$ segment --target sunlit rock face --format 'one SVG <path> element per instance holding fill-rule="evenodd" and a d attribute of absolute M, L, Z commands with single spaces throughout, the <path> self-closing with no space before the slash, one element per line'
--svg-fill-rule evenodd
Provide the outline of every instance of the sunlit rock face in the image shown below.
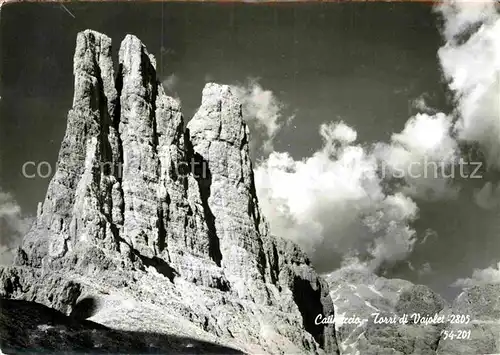
<path fill-rule="evenodd" d="M 157 77 L 155 60 L 138 38 L 128 34 L 121 43 L 116 74 L 111 53 L 111 39 L 102 34 L 88 30 L 78 34 L 74 59 L 75 84 L 73 106 L 69 111 L 66 133 L 61 145 L 57 168 L 35 222 L 18 251 L 14 266 L 0 270 L 0 294 L 5 298 L 34 301 L 68 314 L 74 312 L 83 300 L 92 299 L 95 305 L 85 318 L 109 327 L 127 331 L 177 335 L 223 344 L 242 351 L 254 353 L 338 353 L 334 324 L 314 324 L 316 315 L 333 316 L 333 305 L 325 283 L 315 272 L 304 253 L 294 244 L 270 234 L 256 197 L 252 164 L 249 157 L 249 131 L 242 114 L 241 105 L 229 86 L 210 83 L 203 89 L 201 106 L 185 129 L 179 103 L 166 95 Z"/>
<path fill-rule="evenodd" d="M 343 268 L 330 274 L 327 278 L 330 288 L 330 293 L 335 306 L 335 324 L 340 354 L 346 355 L 363 354 L 386 354 L 403 355 L 432 354 L 443 355 L 491 354 L 500 352 L 500 319 L 499 286 L 492 284 L 472 287 L 465 290 L 450 304 L 425 285 L 415 285 L 408 281 L 399 279 L 390 279 L 378 276 L 363 267 L 353 266 Z"/>

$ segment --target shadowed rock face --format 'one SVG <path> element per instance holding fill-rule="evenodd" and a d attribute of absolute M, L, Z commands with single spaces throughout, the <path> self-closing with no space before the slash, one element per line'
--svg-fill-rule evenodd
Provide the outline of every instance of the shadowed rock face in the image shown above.
<path fill-rule="evenodd" d="M 337 353 L 334 325 L 314 325 L 316 314 L 333 315 L 333 306 L 324 282 L 314 271 L 305 255 L 291 242 L 272 236 L 258 206 L 249 151 L 249 130 L 243 119 L 241 105 L 228 86 L 209 83 L 203 90 L 201 106 L 185 130 L 179 104 L 167 96 L 157 78 L 155 60 L 138 38 L 128 34 L 120 45 L 118 71 L 115 76 L 111 54 L 111 40 L 105 35 L 88 30 L 78 34 L 74 62 L 75 88 L 73 106 L 69 112 L 67 128 L 60 150 L 57 169 L 33 227 L 24 239 L 13 267 L 0 269 L 0 296 L 32 300 L 69 314 L 80 299 L 93 297 L 99 301 L 89 320 L 131 331 L 166 333 L 173 328 L 186 335 L 209 339 L 213 337 L 249 352 Z M 47 278 L 61 280 L 46 287 Z"/>
<path fill-rule="evenodd" d="M 212 343 L 169 334 L 145 333 L 114 330 L 96 323 L 71 316 L 67 316 L 55 310 L 37 303 L 18 300 L 2 300 L 0 304 L 2 312 L 0 314 L 0 342 L 3 351 L 10 354 L 27 352 L 39 353 L 41 349 L 48 351 L 61 353 L 65 351 L 96 354 L 103 353 L 153 354 L 171 353 L 180 354 L 243 354 L 238 350 Z"/>

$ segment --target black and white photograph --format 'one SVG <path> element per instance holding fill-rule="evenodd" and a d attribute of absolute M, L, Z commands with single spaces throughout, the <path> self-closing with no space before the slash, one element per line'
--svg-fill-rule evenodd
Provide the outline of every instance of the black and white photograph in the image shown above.
<path fill-rule="evenodd" d="M 0 11 L 0 354 L 322 354 L 345 355 L 461 355 L 500 354 L 500 3 L 495 0 L 374 1 L 69 1 L 57 2 L 1 0 Z"/>

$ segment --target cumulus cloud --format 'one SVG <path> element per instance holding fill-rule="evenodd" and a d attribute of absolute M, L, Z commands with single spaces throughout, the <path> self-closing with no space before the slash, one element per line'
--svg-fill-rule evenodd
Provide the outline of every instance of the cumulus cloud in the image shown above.
<path fill-rule="evenodd" d="M 372 267 L 405 259 L 411 252 L 417 238 L 412 224 L 418 217 L 417 200 L 457 199 L 460 189 L 455 180 L 463 177 L 456 164 L 463 163 L 461 146 L 464 142 L 479 143 L 490 165 L 500 164 L 500 115 L 499 108 L 500 24 L 492 2 L 471 5 L 471 2 L 451 0 L 437 8 L 444 18 L 443 34 L 446 44 L 439 50 L 438 55 L 444 75 L 455 98 L 456 112 L 446 114 L 429 108 L 421 96 L 414 104 L 421 112 L 411 117 L 401 132 L 393 134 L 389 142 L 380 142 L 369 148 L 356 143 L 357 135 L 354 129 L 341 122 L 322 125 L 319 132 L 324 141 L 323 148 L 309 157 L 296 161 L 287 153 L 273 152 L 256 170 L 256 180 L 260 201 L 274 233 L 291 238 L 307 250 L 320 270 L 331 269 L 336 254 L 348 259 L 353 256 L 363 262 L 369 261 Z M 479 204 L 490 206 L 496 203 L 489 196 L 500 191 L 489 184 L 477 191 L 475 197 Z M 270 119 L 269 133 L 277 128 Z"/>
<path fill-rule="evenodd" d="M 419 277 L 420 276 L 427 275 L 433 272 L 432 269 L 431 264 L 428 262 L 424 262 L 418 270 Z"/>
<path fill-rule="evenodd" d="M 179 80 L 178 76 L 174 73 L 172 73 L 172 74 L 166 77 L 163 81 L 163 85 L 167 91 L 168 92 L 175 92 L 175 90 Z"/>
<path fill-rule="evenodd" d="M 263 153 L 270 153 L 273 149 L 273 141 L 280 128 L 286 123 L 290 121 L 294 117 L 283 117 L 284 104 L 280 102 L 273 92 L 265 89 L 260 85 L 256 79 L 249 79 L 245 85 L 233 85 L 232 90 L 239 98 L 242 104 L 244 117 L 247 122 L 254 133 L 258 135 L 263 142 Z"/>
<path fill-rule="evenodd" d="M 436 6 L 436 10 L 441 13 L 445 22 L 443 29 L 443 36 L 446 41 L 451 42 L 460 40 L 461 36 L 468 33 L 476 28 L 479 23 L 491 21 L 491 16 L 496 13 L 495 1 L 491 0 L 448 0 L 441 2 Z"/>
<path fill-rule="evenodd" d="M 491 266 L 485 269 L 475 269 L 473 273 L 471 278 L 462 278 L 458 280 L 452 285 L 458 287 L 465 287 L 465 288 L 474 286 L 478 286 L 488 284 L 500 284 L 500 262 L 495 266 Z"/>
<path fill-rule="evenodd" d="M 20 243 L 21 239 L 27 232 L 33 220 L 32 218 L 23 215 L 20 207 L 10 194 L 0 190 L 0 264 L 11 264 L 13 257 L 12 250 Z"/>
<path fill-rule="evenodd" d="M 457 142 L 451 135 L 452 127 L 452 118 L 442 113 L 438 113 L 434 115 L 424 114 L 417 114 L 408 120 L 402 132 L 392 135 L 390 143 L 378 143 L 376 149 L 376 155 L 382 162 L 382 172 L 386 178 L 395 178 L 403 180 L 402 190 L 406 195 L 430 200 L 456 198 L 458 194 L 458 187 L 453 186 L 453 178 L 458 177 L 460 171 L 455 166 L 459 159 L 460 154 Z"/>
<path fill-rule="evenodd" d="M 296 161 L 287 153 L 273 152 L 256 170 L 256 183 L 260 203 L 274 233 L 294 240 L 308 252 L 316 266 L 323 271 L 331 271 L 343 257 L 358 257 L 362 262 L 367 261 L 374 269 L 386 262 L 393 262 L 404 259 L 412 249 L 417 234 L 409 225 L 418 216 L 418 207 L 412 199 L 399 192 L 386 194 L 381 180 L 377 158 L 366 148 L 356 142 L 356 131 L 342 122 L 321 125 L 320 132 L 324 142 L 323 148 L 310 157 Z"/>
<path fill-rule="evenodd" d="M 500 26 L 500 17 L 494 0 L 479 1 L 449 0 L 436 7 L 444 19 L 443 34 L 446 44 L 439 49 L 438 55 L 444 76 L 448 82 L 450 88 L 454 95 L 457 119 L 454 128 L 458 141 L 467 143 L 474 153 L 474 160 L 485 161 L 486 171 L 498 171 L 500 167 Z M 491 209 L 500 207 L 500 190 L 496 182 L 486 182 L 482 188 L 475 191 L 474 196 L 477 205 L 483 208 Z"/>
<path fill-rule="evenodd" d="M 354 257 L 374 269 L 403 260 L 410 254 L 417 239 L 417 234 L 411 225 L 418 217 L 417 199 L 431 200 L 456 198 L 459 191 L 453 184 L 450 173 L 459 156 L 458 144 L 452 135 L 453 121 L 451 117 L 442 113 L 432 114 L 418 114 L 410 118 L 401 132 L 393 134 L 390 141 L 385 143 L 380 142 L 369 148 L 357 143 L 357 132 L 343 122 L 334 122 L 321 125 L 319 132 L 323 140 L 323 148 L 306 159 L 296 161 L 287 153 L 274 152 L 256 169 L 256 184 L 261 205 L 274 233 L 294 240 L 308 252 L 316 266 L 323 271 L 333 270 L 338 264 L 338 260 Z"/>
<path fill-rule="evenodd" d="M 164 79 L 162 80 L 162 84 L 165 90 L 166 94 L 172 96 L 176 101 L 181 102 L 180 98 L 177 92 L 177 88 L 179 81 L 179 76 L 174 73 L 172 73 Z"/>
<path fill-rule="evenodd" d="M 438 54 L 443 72 L 455 97 L 458 119 L 455 127 L 458 139 L 467 142 L 477 142 L 485 156 L 489 167 L 500 168 L 500 99 L 500 16 L 496 10 L 494 1 L 482 1 L 448 0 L 438 7 L 444 21 L 443 35 L 447 43 L 440 48 Z"/>
<path fill-rule="evenodd" d="M 388 142 L 380 142 L 368 147 L 358 143 L 356 130 L 340 121 L 321 125 L 319 133 L 323 140 L 322 148 L 310 156 L 296 161 L 287 152 L 273 152 L 256 168 L 256 184 L 262 208 L 269 221 L 273 233 L 294 240 L 306 250 L 321 271 L 329 271 L 342 264 L 339 260 L 349 263 L 353 262 L 375 269 L 407 258 L 419 238 L 412 226 L 418 215 L 418 200 L 456 199 L 460 191 L 460 178 L 464 178 L 461 164 L 465 163 L 463 147 L 477 146 L 480 153 L 476 158 L 484 156 L 489 167 L 500 169 L 500 22 L 493 1 L 472 2 L 468 1 L 448 0 L 436 7 L 444 19 L 442 32 L 445 43 L 438 51 L 439 64 L 453 94 L 456 109 L 449 113 L 440 112 L 428 106 L 423 96 L 413 101 L 413 108 L 421 111 L 409 119 L 401 132 L 393 134 Z M 236 89 L 257 126 L 264 127 L 267 137 L 272 138 L 280 128 L 280 106 L 273 104 L 273 95 L 254 84 Z M 487 182 L 483 188 L 476 190 L 473 197 L 478 205 L 487 208 L 500 207 L 500 186 Z M 423 243 L 436 232 L 426 231 L 418 243 Z M 424 274 L 431 272 L 430 265 L 424 263 L 419 273 Z"/>
<path fill-rule="evenodd" d="M 416 110 L 420 113 L 436 114 L 436 110 L 432 107 L 427 104 L 428 99 L 429 95 L 427 94 L 423 94 L 411 101 L 411 108 Z"/>

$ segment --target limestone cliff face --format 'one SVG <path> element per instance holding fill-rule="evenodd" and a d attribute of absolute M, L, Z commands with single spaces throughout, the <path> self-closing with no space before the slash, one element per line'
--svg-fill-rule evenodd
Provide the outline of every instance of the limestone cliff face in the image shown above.
<path fill-rule="evenodd" d="M 157 77 L 155 60 L 138 38 L 128 34 L 120 45 L 118 69 L 115 75 L 111 55 L 111 40 L 103 34 L 88 30 L 78 35 L 74 61 L 75 88 L 73 106 L 69 112 L 67 130 L 60 149 L 57 171 L 50 184 L 35 224 L 24 240 L 14 267 L 1 269 L 0 292 L 3 296 L 39 302 L 67 313 L 84 297 L 94 297 L 99 305 L 90 319 L 103 324 L 130 330 L 172 331 L 192 334 L 191 326 L 197 328 L 203 336 L 215 335 L 222 341 L 249 352 L 337 353 L 334 325 L 315 325 L 314 320 L 318 314 L 333 315 L 333 308 L 328 289 L 312 268 L 306 256 L 291 242 L 271 236 L 258 204 L 249 152 L 249 131 L 242 115 L 241 105 L 228 86 L 209 83 L 203 90 L 201 106 L 185 130 L 179 103 L 166 95 Z M 44 286 L 46 276 L 65 282 L 54 282 L 50 293 Z M 123 310 L 134 301 L 134 312 Z M 144 319 L 144 324 L 137 324 L 137 318 Z"/>

